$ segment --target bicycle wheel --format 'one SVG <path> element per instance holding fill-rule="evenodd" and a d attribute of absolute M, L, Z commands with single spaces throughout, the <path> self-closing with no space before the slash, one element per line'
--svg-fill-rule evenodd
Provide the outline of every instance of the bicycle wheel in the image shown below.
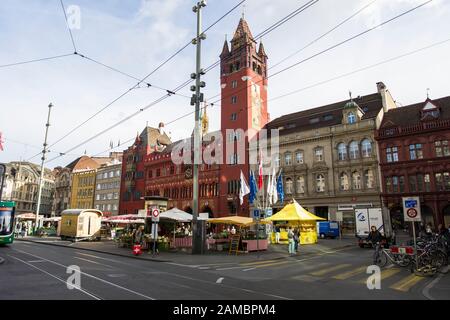
<path fill-rule="evenodd" d="M 402 267 L 406 267 L 410 264 L 412 260 L 410 256 L 406 255 L 400 255 L 396 260 L 398 265 Z"/>
<path fill-rule="evenodd" d="M 376 265 L 380 267 L 384 267 L 387 264 L 388 260 L 387 254 L 383 251 L 380 251 L 376 260 Z"/>

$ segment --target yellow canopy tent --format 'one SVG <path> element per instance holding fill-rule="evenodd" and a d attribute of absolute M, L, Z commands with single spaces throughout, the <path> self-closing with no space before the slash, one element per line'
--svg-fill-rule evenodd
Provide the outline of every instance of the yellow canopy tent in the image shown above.
<path fill-rule="evenodd" d="M 250 217 L 234 216 L 227 216 L 229 217 L 216 218 L 212 218 L 207 220 L 207 222 L 217 224 L 227 224 L 241 226 L 249 226 L 257 223 Z M 267 223 L 269 223 L 265 221 L 260 221 L 259 224 Z"/>
<path fill-rule="evenodd" d="M 309 212 L 305 209 L 297 202 L 293 199 L 293 203 L 286 205 L 282 210 L 271 217 L 270 217 L 263 221 L 285 221 L 294 226 L 298 226 L 300 230 L 300 244 L 313 244 L 317 243 L 317 234 L 316 221 L 327 220 L 313 214 Z"/>

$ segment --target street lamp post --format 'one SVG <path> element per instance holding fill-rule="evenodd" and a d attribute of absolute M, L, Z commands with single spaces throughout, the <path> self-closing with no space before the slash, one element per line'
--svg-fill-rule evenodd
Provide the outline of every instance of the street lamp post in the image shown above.
<path fill-rule="evenodd" d="M 201 76 L 205 74 L 204 70 L 201 67 L 201 42 L 206 39 L 206 35 L 202 31 L 202 8 L 207 6 L 206 0 L 201 0 L 193 7 L 193 11 L 197 14 L 197 35 L 195 39 L 193 39 L 192 44 L 196 45 L 196 73 L 191 74 L 191 78 L 196 80 L 196 85 L 191 87 L 191 91 L 195 91 L 191 100 L 191 105 L 195 107 L 195 118 L 194 141 L 194 153 L 193 176 L 193 218 L 192 222 L 193 226 L 193 241 L 192 254 L 201 254 L 203 251 L 203 243 L 201 242 L 203 237 L 199 236 L 198 224 L 199 204 L 199 165 L 202 159 L 200 152 L 201 148 L 200 119 L 200 104 L 204 99 L 200 89 L 206 86 L 205 82 L 201 81 Z"/>
<path fill-rule="evenodd" d="M 41 200 L 43 183 L 44 173 L 45 168 L 44 167 L 45 162 L 46 158 L 46 153 L 48 152 L 47 148 L 47 144 L 48 132 L 50 124 L 50 119 L 51 109 L 53 106 L 51 102 L 48 106 L 48 116 L 46 126 L 45 136 L 44 141 L 41 162 L 40 174 L 38 191 L 37 204 L 36 213 L 35 224 L 35 228 L 34 232 L 36 233 L 36 232 L 38 228 L 38 220 L 40 209 Z"/>

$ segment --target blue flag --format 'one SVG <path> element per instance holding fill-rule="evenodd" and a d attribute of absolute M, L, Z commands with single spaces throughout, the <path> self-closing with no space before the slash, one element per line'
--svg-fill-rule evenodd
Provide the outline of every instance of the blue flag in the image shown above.
<path fill-rule="evenodd" d="M 283 204 L 284 200 L 284 191 L 283 180 L 282 173 L 281 171 L 278 177 L 277 184 L 277 193 L 278 193 L 281 204 Z"/>
<path fill-rule="evenodd" d="M 254 203 L 258 191 L 255 178 L 253 172 L 254 171 L 250 171 L 250 177 L 249 186 L 250 190 L 249 197 L 249 203 L 252 204 Z"/>

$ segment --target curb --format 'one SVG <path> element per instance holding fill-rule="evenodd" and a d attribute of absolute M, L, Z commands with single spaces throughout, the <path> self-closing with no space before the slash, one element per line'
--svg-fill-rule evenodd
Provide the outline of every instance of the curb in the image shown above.
<path fill-rule="evenodd" d="M 71 249 L 80 250 L 99 253 L 104 254 L 108 254 L 110 255 L 124 257 L 138 260 L 142 261 L 159 262 L 163 263 L 172 262 L 174 261 L 166 260 L 156 260 L 146 259 L 134 256 L 116 253 L 98 250 L 94 249 L 75 247 L 63 245 L 61 245 L 53 243 L 43 242 L 30 240 L 20 239 L 15 239 L 16 241 L 20 241 L 34 243 L 52 246 L 67 248 Z"/>
<path fill-rule="evenodd" d="M 164 263 L 176 263 L 176 261 L 168 260 L 155 260 L 143 258 L 135 256 L 117 253 L 99 250 L 93 249 L 76 247 L 47 242 L 42 241 L 38 241 L 23 239 L 17 239 L 15 240 L 20 241 L 40 244 L 53 246 L 66 248 L 86 251 L 99 253 L 104 254 L 129 258 L 142 261 L 146 261 Z M 344 245 L 340 247 L 336 247 L 329 250 L 339 250 L 354 246 L 351 244 L 347 244 L 349 245 Z M 282 256 L 277 258 L 267 259 L 268 260 L 280 260 L 292 258 L 288 256 Z M 311 254 L 305 254 L 308 256 Z"/>

